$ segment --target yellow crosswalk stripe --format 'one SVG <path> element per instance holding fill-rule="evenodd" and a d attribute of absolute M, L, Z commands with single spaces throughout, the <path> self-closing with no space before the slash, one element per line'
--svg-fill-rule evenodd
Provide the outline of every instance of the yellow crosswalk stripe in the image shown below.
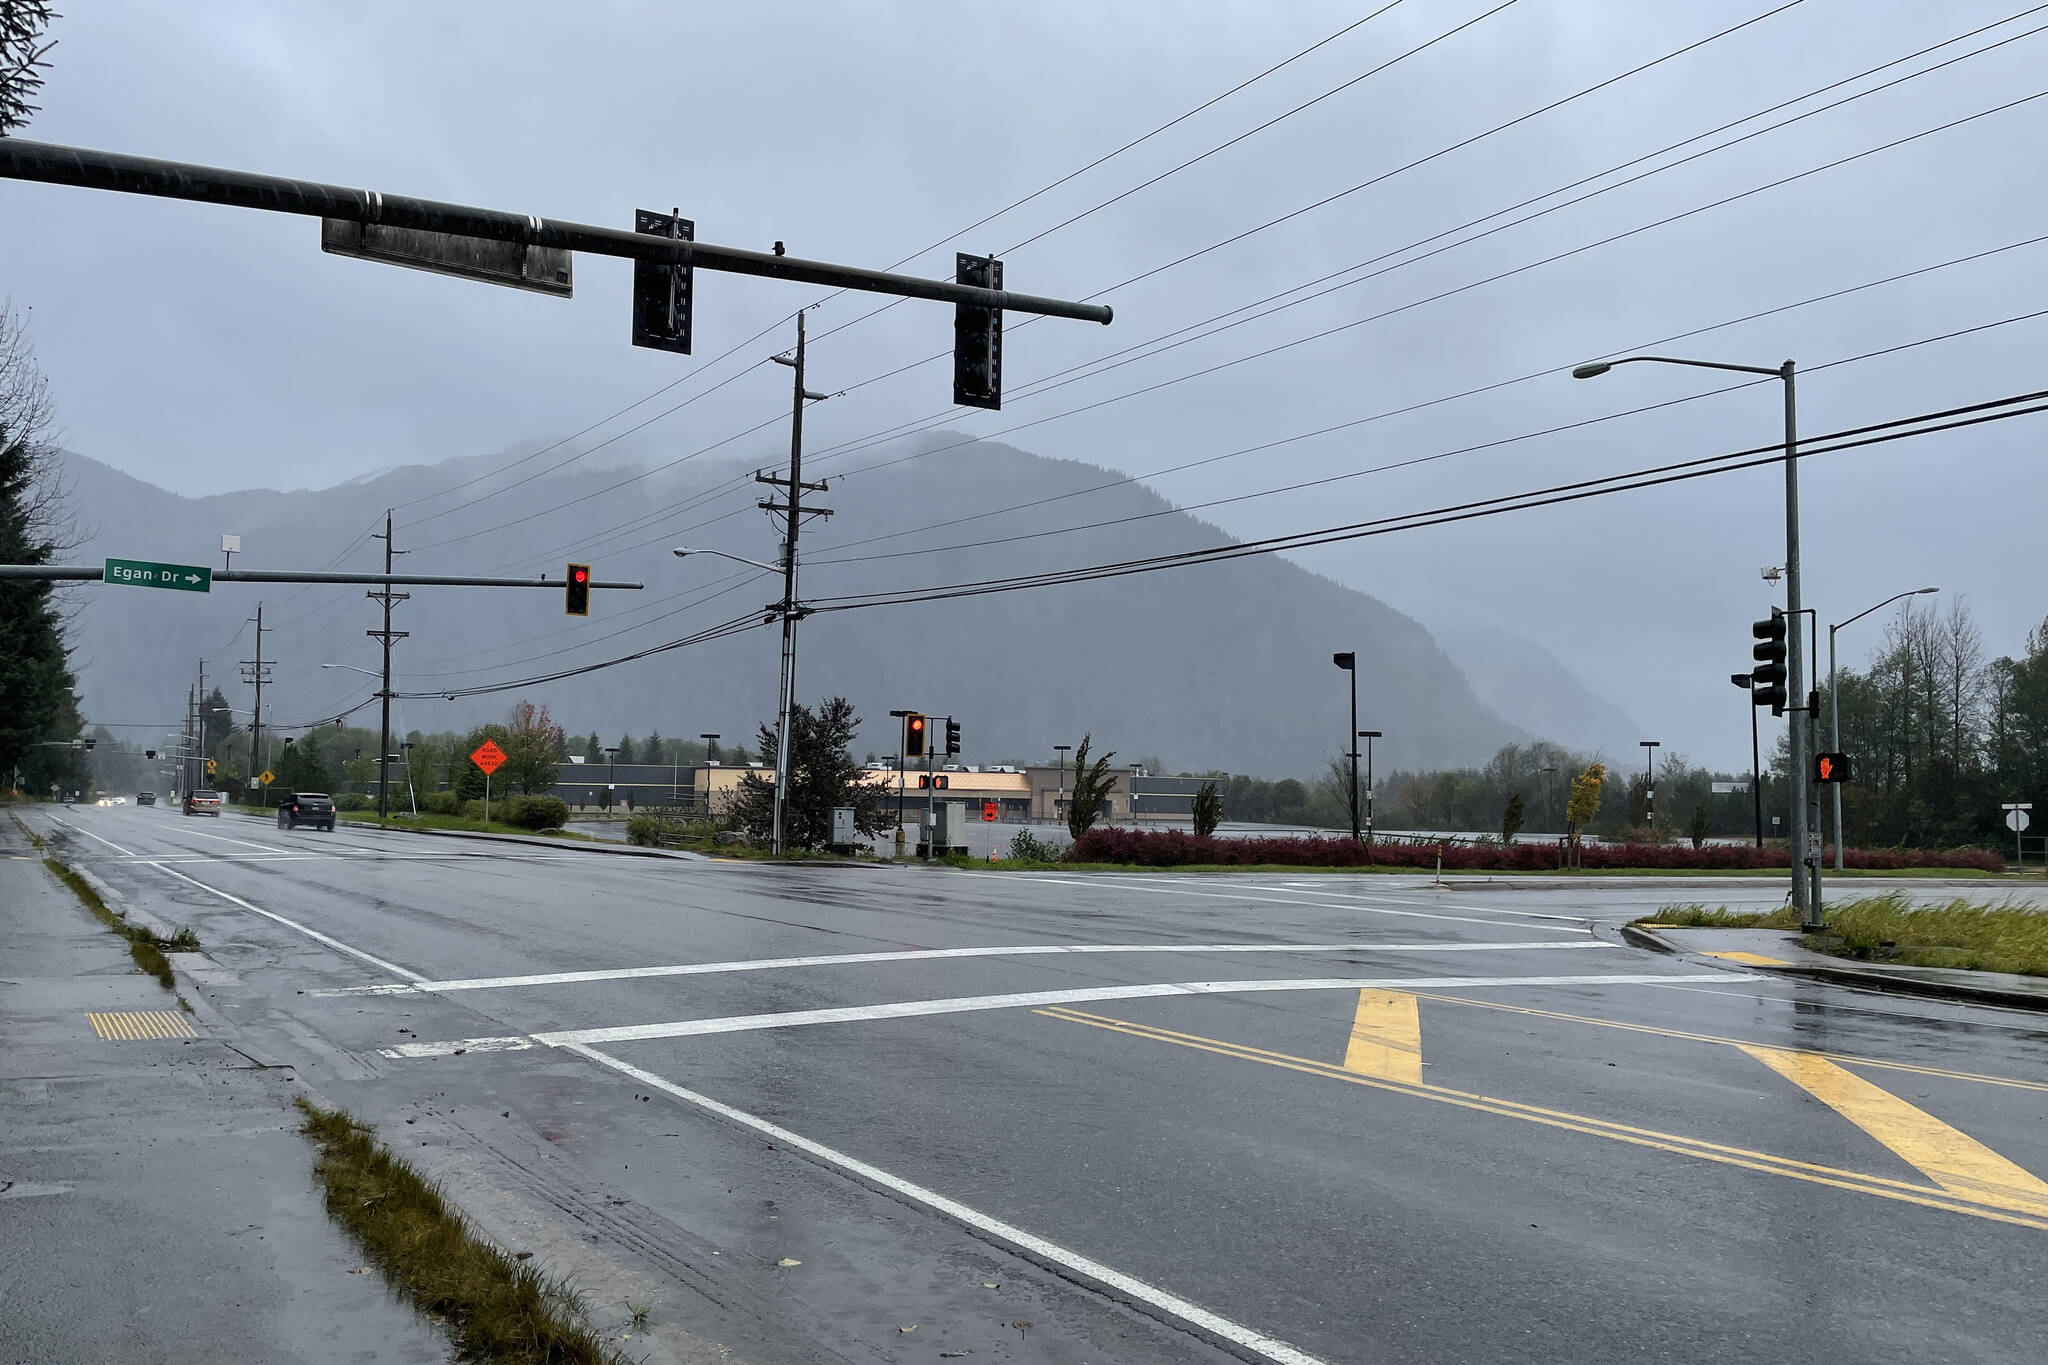
<path fill-rule="evenodd" d="M 102 1039 L 120 1041 L 198 1037 L 197 1031 L 182 1013 L 168 1010 L 146 1011 L 87 1012 L 87 1018 L 96 1035 Z"/>
<path fill-rule="evenodd" d="M 1808 1053 L 1746 1044 L 1740 1049 L 1828 1105 L 1949 1192 L 2009 1210 L 2038 1215 L 2048 1214 L 2048 1184 L 1941 1120 L 1825 1058 Z"/>
<path fill-rule="evenodd" d="M 1419 1083 L 1422 1078 L 1422 1065 L 1418 997 L 1407 992 L 1361 989 L 1343 1066 L 1346 1071 L 1392 1080 Z"/>

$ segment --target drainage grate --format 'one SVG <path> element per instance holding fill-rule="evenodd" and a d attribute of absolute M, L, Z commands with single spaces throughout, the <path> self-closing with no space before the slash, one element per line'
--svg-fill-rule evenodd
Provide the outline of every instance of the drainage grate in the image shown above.
<path fill-rule="evenodd" d="M 87 1017 L 96 1034 L 103 1039 L 128 1041 L 135 1040 L 198 1037 L 197 1032 L 183 1014 L 177 1011 L 159 1010 L 126 1012 L 88 1013 Z"/>

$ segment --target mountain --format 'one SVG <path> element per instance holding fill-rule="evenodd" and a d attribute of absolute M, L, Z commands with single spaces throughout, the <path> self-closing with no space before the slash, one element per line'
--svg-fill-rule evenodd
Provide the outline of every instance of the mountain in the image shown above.
<path fill-rule="evenodd" d="M 1481 701 L 1520 728 L 1582 753 L 1603 753 L 1610 762 L 1633 753 L 1642 731 L 1615 703 L 1595 693 L 1554 654 L 1528 638 L 1491 626 L 1475 625 L 1435 626 L 1433 633 L 1466 677 Z"/>
<path fill-rule="evenodd" d="M 1476 763 L 1540 726 L 1511 686 L 1518 725 L 1487 704 L 1423 626 L 1384 602 L 1276 558 L 1262 557 L 1041 589 L 861 610 L 833 610 L 832 598 L 882 589 L 935 588 L 1230 543 L 1228 536 L 1108 470 L 940 432 L 805 466 L 831 488 L 809 498 L 834 513 L 804 528 L 802 599 L 822 609 L 801 623 L 797 696 L 847 695 L 868 720 L 859 747 L 893 751 L 892 708 L 953 715 L 964 725 L 967 761 L 1035 760 L 1092 732 L 1098 750 L 1265 776 L 1308 775 L 1344 746 L 1350 696 L 1332 651 L 1358 651 L 1360 727 L 1385 731 L 1380 760 L 1389 769 Z M 670 467 L 589 469 L 538 443 L 504 455 L 401 468 L 324 489 L 182 498 L 81 456 L 68 457 L 75 506 L 87 537 L 72 562 L 110 556 L 220 565 L 219 535 L 241 535 L 235 568 L 379 570 L 384 508 L 394 507 L 402 572 L 560 577 L 565 561 L 590 561 L 598 578 L 644 581 L 645 592 L 597 591 L 589 620 L 564 618 L 559 591 L 416 587 L 396 611 L 395 692 L 436 694 L 610 659 L 761 612 L 780 592 L 777 578 L 706 554 L 672 558 L 674 543 L 770 561 L 777 548 L 752 465 L 675 460 Z M 354 723 L 374 722 L 374 678 L 321 664 L 376 669 L 378 609 L 355 587 L 217 584 L 209 596 L 90 584 L 74 590 L 80 687 L 95 721 L 175 723 L 198 658 L 239 708 L 251 701 L 236 664 L 253 658 L 255 606 L 263 601 L 266 723 L 301 723 L 360 704 Z M 517 697 L 543 702 L 572 733 L 752 736 L 775 709 L 778 638 L 772 626 L 557 681 L 472 698 L 400 697 L 395 729 L 446 730 L 501 716 Z M 1541 659 L 1526 664 L 1557 704 L 1539 718 L 1567 720 L 1573 693 Z M 281 482 L 307 478 L 284 461 Z"/>

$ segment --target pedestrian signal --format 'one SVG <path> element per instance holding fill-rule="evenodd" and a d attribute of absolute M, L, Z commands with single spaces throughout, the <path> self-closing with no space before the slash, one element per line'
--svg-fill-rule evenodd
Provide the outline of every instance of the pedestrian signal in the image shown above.
<path fill-rule="evenodd" d="M 1852 780 L 1851 762 L 1848 754 L 1835 752 L 1823 752 L 1815 755 L 1813 773 L 1816 783 L 1843 783 Z"/>

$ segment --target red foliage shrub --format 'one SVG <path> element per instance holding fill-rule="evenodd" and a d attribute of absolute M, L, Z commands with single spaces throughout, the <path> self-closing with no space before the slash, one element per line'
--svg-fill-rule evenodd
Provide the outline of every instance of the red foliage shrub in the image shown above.
<path fill-rule="evenodd" d="M 1250 865 L 1435 867 L 1439 846 L 1436 841 L 1378 838 L 1369 849 L 1345 837 L 1205 838 L 1174 830 L 1156 831 L 1096 826 L 1071 843 L 1064 860 L 1162 867 L 1190 865 Z M 1787 850 L 1728 845 L 1585 844 L 1581 860 L 1584 868 L 1670 870 L 1786 868 L 1790 864 Z M 1511 845 L 1476 846 L 1452 843 L 1441 844 L 1443 867 L 1448 871 L 1536 871 L 1557 869 L 1560 850 L 1550 842 L 1522 842 Z M 1854 869 L 1958 868 L 1997 872 L 2006 868 L 2001 855 L 1983 850 L 1849 850 L 1844 863 Z"/>

